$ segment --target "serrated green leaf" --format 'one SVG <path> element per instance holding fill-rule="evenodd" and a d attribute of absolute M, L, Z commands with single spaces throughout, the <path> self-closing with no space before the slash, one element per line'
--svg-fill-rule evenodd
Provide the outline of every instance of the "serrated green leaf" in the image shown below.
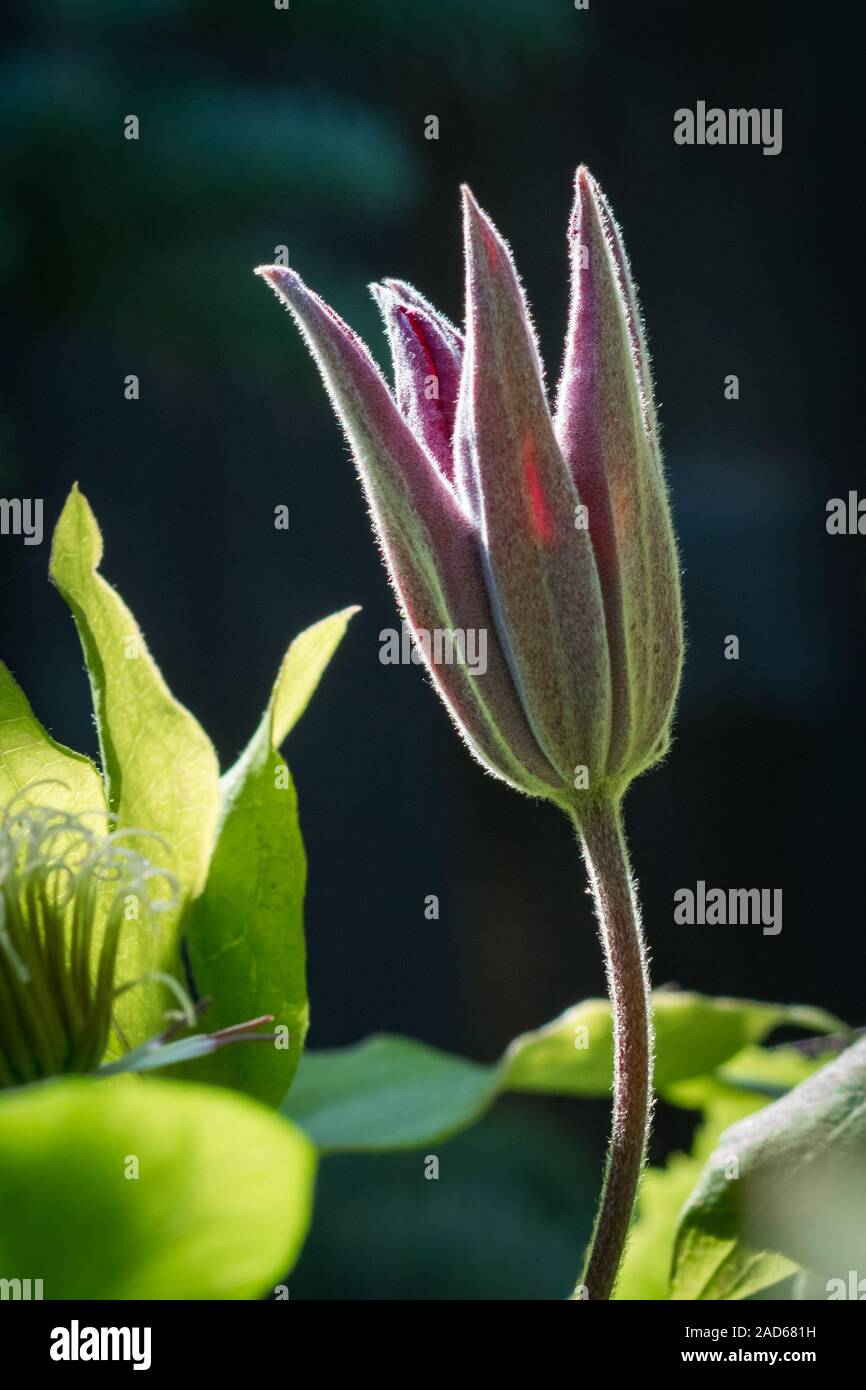
<path fill-rule="evenodd" d="M 496 1066 L 471 1063 L 400 1037 L 377 1037 L 350 1048 L 305 1055 L 292 1090 L 284 1103 L 285 1113 L 299 1122 L 323 1151 L 372 1151 L 419 1146 L 473 1124 L 501 1092 L 514 1091 L 593 1097 L 609 1095 L 612 1070 L 610 1006 L 605 1000 L 587 999 L 546 1026 L 515 1039 Z M 657 1038 L 657 1071 L 663 1085 L 704 1073 L 733 1057 L 747 1043 L 759 1039 L 782 1023 L 795 1021 L 798 1007 L 721 999 L 661 990 L 652 997 Z M 826 1028 L 839 1026 L 826 1015 Z"/>
<path fill-rule="evenodd" d="M 178 950 L 178 923 L 185 906 L 204 886 L 219 813 L 219 772 L 212 744 L 193 716 L 171 695 L 127 606 L 98 572 L 103 544 L 97 522 L 84 496 L 74 487 L 58 520 L 53 541 L 49 575 L 71 608 L 79 632 L 91 684 L 109 805 L 120 827 L 159 833 L 170 847 L 170 860 L 146 837 L 135 847 L 176 874 L 182 890 L 178 912 L 160 918 L 160 930 L 128 931 L 121 940 L 117 976 L 120 984 L 149 972 L 164 971 L 183 979 Z M 153 985 L 129 991 L 118 1001 L 117 1016 L 126 1038 L 133 1046 L 161 1029 L 166 1001 L 161 988 Z"/>
<path fill-rule="evenodd" d="M 850 1270 L 866 1269 L 866 1039 L 862 1039 L 777 1101 L 725 1131 L 683 1213 L 675 1242 L 672 1296 L 681 1299 L 741 1299 L 764 1288 L 801 1265 L 832 1277 L 846 1278 Z"/>
<path fill-rule="evenodd" d="M 98 830 L 105 819 L 106 803 L 102 778 L 90 759 L 63 746 L 51 737 L 36 718 L 24 694 L 5 665 L 0 661 L 0 811 L 4 810 L 23 792 L 28 793 L 26 800 L 88 817 L 88 823 Z"/>
<path fill-rule="evenodd" d="M 281 1281 L 296 1259 L 309 1224 L 316 1155 L 307 1139 L 278 1115 L 246 1097 L 183 1083 L 122 1077 L 109 1082 L 67 1078 L 0 1097 L 0 1274 L 3 1278 L 42 1279 L 44 1299 L 242 1299 L 259 1297 Z"/>
<path fill-rule="evenodd" d="M 210 1031 L 231 1026 L 250 1016 L 272 1015 L 278 1032 L 277 1045 L 245 1044 L 212 1054 L 186 1066 L 183 1074 L 202 1081 L 239 1088 L 275 1105 L 287 1094 L 300 1057 L 308 1025 L 303 909 L 306 878 L 306 859 L 298 818 L 297 798 L 288 767 L 277 749 L 306 706 L 356 608 L 348 608 L 313 625 L 292 642 L 281 665 L 266 712 L 246 751 L 223 779 L 223 811 L 219 833 L 204 891 L 183 923 L 189 962 L 197 992 L 214 1000 L 205 1017 Z"/>

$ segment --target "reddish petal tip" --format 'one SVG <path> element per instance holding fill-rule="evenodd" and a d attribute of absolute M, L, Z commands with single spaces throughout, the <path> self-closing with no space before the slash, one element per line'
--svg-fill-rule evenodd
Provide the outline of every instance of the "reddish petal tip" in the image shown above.
<path fill-rule="evenodd" d="M 380 282 L 369 282 L 368 289 L 379 307 L 384 310 L 397 296 L 388 281 Z"/>
<path fill-rule="evenodd" d="M 253 273 L 263 279 L 277 292 L 284 292 L 292 288 L 303 287 L 303 282 L 297 272 L 286 267 L 274 265 L 260 265 L 254 269 Z"/>
<path fill-rule="evenodd" d="M 477 203 L 468 185 L 462 185 L 464 212 L 464 236 L 468 257 L 474 252 L 478 256 L 482 248 L 489 270 L 494 273 L 502 271 L 507 262 L 507 254 L 505 246 L 491 219 Z"/>
<path fill-rule="evenodd" d="M 464 214 L 470 216 L 473 220 L 483 222 L 486 220 L 485 215 L 480 207 L 471 190 L 467 184 L 462 184 L 461 191 Z"/>
<path fill-rule="evenodd" d="M 574 183 L 574 201 L 569 221 L 568 234 L 570 242 L 577 242 L 580 238 L 581 226 L 590 215 L 590 209 L 593 204 L 597 206 L 600 200 L 599 188 L 593 176 L 585 165 L 580 165 L 577 170 Z"/>
<path fill-rule="evenodd" d="M 496 237 L 495 231 L 491 220 L 478 203 L 468 185 L 461 185 L 464 217 L 464 226 L 470 234 L 480 236 L 489 247 L 491 240 L 495 241 Z"/>

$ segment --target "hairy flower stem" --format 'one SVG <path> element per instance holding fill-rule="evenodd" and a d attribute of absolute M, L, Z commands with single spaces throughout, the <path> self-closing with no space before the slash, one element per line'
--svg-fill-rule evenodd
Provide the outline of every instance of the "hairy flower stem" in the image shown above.
<path fill-rule="evenodd" d="M 607 1156 L 603 1188 L 586 1263 L 577 1295 L 596 1302 L 611 1299 L 624 1250 L 646 1153 L 651 1114 L 653 1043 L 648 969 L 636 897 L 632 880 L 618 802 L 597 802 L 577 825 L 594 897 L 601 941 L 604 951 L 613 1018 L 614 1063 L 612 1131 Z"/>

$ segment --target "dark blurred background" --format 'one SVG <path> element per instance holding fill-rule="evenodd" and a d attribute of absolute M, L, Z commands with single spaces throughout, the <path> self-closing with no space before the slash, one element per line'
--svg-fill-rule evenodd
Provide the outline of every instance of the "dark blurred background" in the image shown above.
<path fill-rule="evenodd" d="M 826 534 L 826 501 L 863 485 L 862 434 L 844 412 L 860 338 L 836 240 L 846 230 L 833 180 L 852 138 L 843 81 L 832 94 L 833 139 L 819 125 L 828 110 L 814 4 L 592 3 L 580 12 L 567 0 L 291 1 L 290 8 L 203 0 L 32 0 L 6 16 L 0 84 L 0 278 L 3 282 L 0 495 L 45 498 L 46 542 L 0 538 L 2 653 L 50 730 L 69 745 L 96 752 L 89 698 L 74 626 L 46 579 L 49 533 L 73 479 L 88 495 L 106 536 L 105 572 L 132 606 L 174 692 L 197 714 L 228 764 L 252 731 L 289 638 L 308 623 L 351 601 L 364 606 L 286 750 L 298 785 L 310 867 L 308 926 L 313 1047 L 347 1044 L 375 1030 L 398 1031 L 481 1060 L 605 983 L 583 876 L 565 821 L 503 789 L 469 760 L 418 669 L 380 665 L 378 632 L 397 620 L 341 434 L 297 332 L 250 270 L 286 244 L 291 262 L 385 359 L 384 338 L 366 284 L 386 274 L 412 280 L 457 322 L 463 321 L 457 185 L 466 179 L 509 239 L 530 296 L 552 383 L 558 371 L 567 300 L 565 232 L 575 165 L 585 161 L 602 183 L 623 226 L 649 329 L 682 562 L 690 644 L 675 742 L 668 764 L 632 789 L 626 812 L 657 984 L 821 1005 L 864 1023 L 861 879 L 864 539 Z M 607 1106 L 509 1101 L 467 1137 L 443 1147 L 440 1183 L 423 1182 L 421 1156 L 326 1161 L 313 1239 L 291 1283 L 292 1297 L 560 1295 L 573 1275 L 598 1182 Z M 751 147 L 684 148 L 673 143 L 674 110 L 697 103 L 783 108 L 783 152 L 772 158 Z M 784 889 L 784 930 L 675 926 L 672 894 L 696 883 Z M 678 1117 L 663 1111 L 654 1140 L 655 1159 L 688 1137 Z M 290 506 L 290 531 L 273 529 L 276 504 Z M 140 376 L 140 400 L 124 400 L 124 377 Z M 140 140 L 122 138 L 126 115 L 139 116 Z M 726 635 L 740 637 L 740 660 L 723 659 Z M 724 399 L 724 377 L 739 376 L 740 400 Z M 439 895 L 440 920 L 425 920 L 426 895 Z M 426 116 L 439 117 L 439 140 L 424 139 Z"/>

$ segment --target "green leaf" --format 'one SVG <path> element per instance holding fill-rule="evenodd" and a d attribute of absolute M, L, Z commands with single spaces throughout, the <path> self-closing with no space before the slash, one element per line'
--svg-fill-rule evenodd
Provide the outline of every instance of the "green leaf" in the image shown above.
<path fill-rule="evenodd" d="M 665 1088 L 664 1099 L 680 1107 L 704 1111 L 729 1099 L 738 1104 L 742 1097 L 755 1099 L 754 1109 L 758 1109 L 781 1097 L 814 1074 L 837 1054 L 843 1043 L 837 1038 L 827 1038 L 829 1049 L 823 1056 L 814 1057 L 793 1044 L 768 1048 L 751 1045 L 724 1062 L 713 1074 L 674 1083 Z M 850 1030 L 841 1030 L 847 1038 Z"/>
<path fill-rule="evenodd" d="M 725 1128 L 768 1104 L 770 1090 L 788 1089 L 818 1069 L 822 1062 L 809 1060 L 793 1046 L 769 1050 L 750 1045 L 722 1067 L 717 1073 L 677 1083 L 667 1091 L 665 1099 L 703 1113 L 703 1120 L 695 1132 L 690 1153 L 674 1153 L 663 1167 L 648 1167 L 641 1186 L 636 1219 L 631 1232 L 614 1297 L 619 1300 L 668 1300 L 675 1237 L 681 1212 L 699 1180 L 705 1164 Z"/>
<path fill-rule="evenodd" d="M 131 611 L 97 571 L 103 554 L 101 534 L 87 501 L 74 486 L 59 518 L 52 545 L 50 575 L 74 614 L 90 677 L 109 803 L 120 827 L 159 833 L 170 847 L 170 863 L 159 846 L 144 836 L 135 847 L 177 875 L 182 889 L 178 913 L 161 917 L 159 932 L 145 928 L 124 933 L 118 961 L 118 983 L 136 979 L 147 972 L 164 971 L 182 979 L 178 950 L 178 924 L 184 905 L 204 887 L 219 811 L 219 773 L 213 746 L 193 716 L 173 698 L 148 651 Z M 161 1029 L 165 1004 L 161 990 L 151 985 L 129 991 L 117 1002 L 118 1021 L 132 1046 Z"/>
<path fill-rule="evenodd" d="M 18 795 L 26 790 L 30 803 L 50 806 L 79 815 L 94 813 L 94 819 L 87 821 L 97 829 L 105 817 L 106 804 L 101 775 L 90 760 L 55 741 L 37 720 L 24 694 L 4 664 L 0 661 L 0 810 L 5 810 Z"/>
<path fill-rule="evenodd" d="M 377 1037 L 352 1047 L 305 1055 L 283 1110 L 306 1130 L 323 1151 L 375 1151 L 419 1146 L 464 1128 L 479 1118 L 500 1092 L 515 1091 L 594 1097 L 609 1095 L 612 1070 L 610 1006 L 605 1000 L 587 999 L 546 1026 L 515 1039 L 498 1064 L 487 1066 L 468 1062 L 403 1038 Z M 808 1016 L 810 1027 L 818 1023 L 818 1013 L 787 1006 L 721 999 L 661 990 L 653 996 L 657 1043 L 657 1074 L 662 1086 L 710 1071 L 782 1023 L 793 1024 Z M 825 1014 L 824 1026 L 828 1031 L 841 1025 Z"/>
<path fill-rule="evenodd" d="M 741 1114 L 750 1112 L 747 1100 L 744 1108 L 737 1106 L 733 1114 L 717 1106 L 711 1108 L 705 1121 L 696 1131 L 691 1153 L 674 1153 L 662 1168 L 648 1167 L 641 1186 L 636 1219 L 632 1228 L 614 1296 L 618 1300 L 666 1300 L 669 1296 L 669 1282 L 675 1234 L 680 1213 L 700 1177 L 702 1168 L 723 1129 Z M 752 1107 L 760 1106 L 760 1102 L 753 1099 Z"/>
<path fill-rule="evenodd" d="M 205 1017 L 209 1030 L 228 1027 L 251 1016 L 274 1015 L 275 1027 L 289 1030 L 278 1037 L 278 1045 L 246 1044 L 222 1050 L 184 1067 L 184 1076 L 242 1089 L 276 1105 L 286 1094 L 299 1061 L 308 1023 L 303 916 L 306 861 L 298 818 L 297 798 L 288 767 L 276 749 L 308 702 L 355 609 L 347 609 L 321 621 L 294 640 L 284 658 L 265 715 L 244 754 L 224 778 L 223 817 L 205 888 L 184 923 L 190 968 L 197 992 L 214 1000 Z"/>
<path fill-rule="evenodd" d="M 832 1277 L 846 1278 L 849 1270 L 866 1268 L 866 1039 L 862 1039 L 777 1101 L 725 1131 L 683 1213 L 675 1244 L 672 1296 L 681 1299 L 742 1299 L 765 1287 L 802 1265 Z"/>
<path fill-rule="evenodd" d="M 243 1096 L 177 1082 L 122 1077 L 109 1082 L 70 1078 L 5 1094 L 0 1100 L 0 1275 L 5 1278 L 42 1278 L 45 1299 L 239 1299 L 260 1297 L 282 1280 L 295 1261 L 309 1225 L 316 1156 L 308 1140 L 281 1117 Z"/>
<path fill-rule="evenodd" d="M 820 1032 L 843 1030 L 846 1026 L 825 1012 L 798 1004 L 789 1006 L 713 997 L 671 990 L 658 990 L 653 997 L 656 1049 L 655 1088 L 661 1092 L 680 1079 L 709 1073 L 750 1043 L 758 1042 L 783 1023 Z M 508 1089 L 579 1095 L 606 1095 L 612 1078 L 612 1031 L 609 1004 L 603 1000 L 589 1000 L 570 1010 L 546 1027 L 515 1040 L 506 1054 Z"/>
<path fill-rule="evenodd" d="M 272 740 L 274 748 L 279 748 L 309 703 L 322 675 L 344 635 L 349 621 L 360 609 L 356 604 L 336 612 L 306 629 L 293 640 L 285 656 L 278 676 L 272 700 Z"/>
<path fill-rule="evenodd" d="M 322 1152 L 378 1152 L 419 1147 L 468 1127 L 479 1118 L 498 1092 L 498 1069 L 471 1063 L 402 1037 L 374 1036 L 353 1047 L 304 1054 L 294 1085 L 281 1108 L 306 1131 Z"/>

